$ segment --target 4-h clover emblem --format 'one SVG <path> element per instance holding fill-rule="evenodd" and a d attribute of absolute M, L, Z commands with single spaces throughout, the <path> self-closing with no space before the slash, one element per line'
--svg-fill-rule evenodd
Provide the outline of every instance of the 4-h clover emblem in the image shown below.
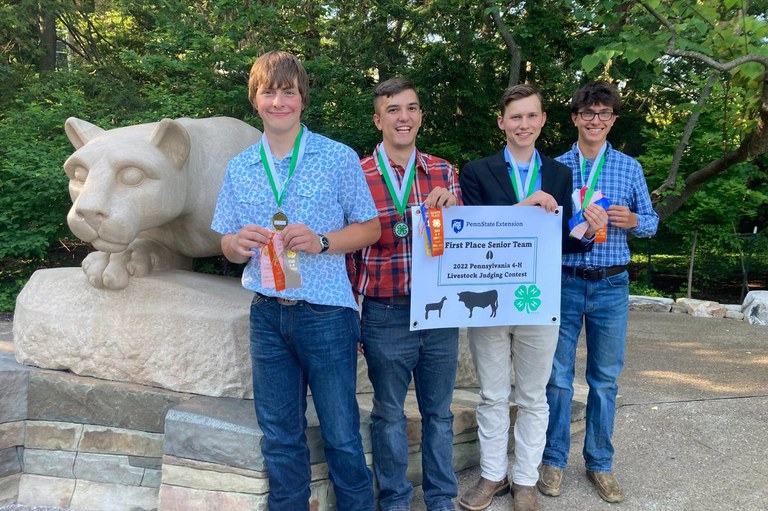
<path fill-rule="evenodd" d="M 432 226 L 435 228 L 439 228 L 441 225 L 441 223 L 440 219 L 437 218 L 432 221 Z"/>
<path fill-rule="evenodd" d="M 541 306 L 541 301 L 539 298 L 541 295 L 541 290 L 535 285 L 526 286 L 522 285 L 516 289 L 515 294 L 516 298 L 514 302 L 515 308 L 519 311 L 529 313 L 534 312 Z"/>

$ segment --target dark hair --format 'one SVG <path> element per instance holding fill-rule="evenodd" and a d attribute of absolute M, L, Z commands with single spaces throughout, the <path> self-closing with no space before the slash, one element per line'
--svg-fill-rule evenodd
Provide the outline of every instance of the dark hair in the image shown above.
<path fill-rule="evenodd" d="M 543 97 L 539 89 L 535 85 L 529 84 L 519 84 L 508 88 L 507 88 L 502 95 L 499 104 L 500 113 L 503 117 L 506 107 L 510 102 L 526 98 L 532 96 L 537 96 L 543 109 L 544 102 Z"/>
<path fill-rule="evenodd" d="M 591 106 L 599 103 L 611 107 L 614 113 L 618 115 L 621 108 L 621 99 L 617 89 L 613 84 L 605 81 L 595 81 L 579 89 L 574 95 L 571 102 L 571 112 L 575 114 L 582 108 Z"/>
<path fill-rule="evenodd" d="M 418 93 L 417 93 L 414 85 L 410 79 L 403 77 L 394 77 L 379 84 L 374 90 L 373 99 L 374 112 L 376 112 L 377 103 L 379 98 L 384 97 L 388 98 L 398 94 L 406 90 L 412 90 L 416 93 L 418 101 Z"/>
<path fill-rule="evenodd" d="M 248 99 L 255 108 L 255 100 L 258 89 L 273 87 L 281 88 L 293 87 L 295 80 L 302 99 L 302 107 L 306 108 L 309 101 L 309 81 L 307 73 L 300 61 L 293 54 L 283 51 L 271 51 L 262 55 L 256 60 L 251 69 L 248 84 L 249 91 Z"/>

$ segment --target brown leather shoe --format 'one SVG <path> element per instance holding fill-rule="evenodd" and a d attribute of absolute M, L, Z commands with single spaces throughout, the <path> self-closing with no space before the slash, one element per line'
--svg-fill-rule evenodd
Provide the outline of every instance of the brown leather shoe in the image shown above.
<path fill-rule="evenodd" d="M 587 470 L 588 479 L 594 483 L 601 498 L 610 503 L 616 503 L 624 500 L 624 495 L 616 477 L 612 472 L 595 472 Z"/>
<path fill-rule="evenodd" d="M 514 504 L 513 511 L 539 511 L 539 507 L 538 503 L 536 490 L 534 486 L 526 486 L 515 484 L 513 483 L 512 488 L 514 500 Z"/>
<path fill-rule="evenodd" d="M 480 477 L 479 481 L 463 494 L 458 501 L 460 505 L 470 511 L 479 511 L 483 510 L 489 506 L 494 496 L 501 496 L 507 494 L 510 490 L 510 486 L 507 476 L 502 481 L 496 482 Z"/>
<path fill-rule="evenodd" d="M 561 488 L 564 470 L 554 466 L 542 464 L 539 470 L 539 477 L 536 486 L 541 493 L 548 496 L 556 497 L 561 494 L 562 488 Z"/>

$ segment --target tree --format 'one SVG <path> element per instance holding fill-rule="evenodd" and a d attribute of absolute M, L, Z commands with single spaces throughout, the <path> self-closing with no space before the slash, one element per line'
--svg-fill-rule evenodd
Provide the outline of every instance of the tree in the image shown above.
<path fill-rule="evenodd" d="M 581 60 L 587 73 L 602 64 L 607 75 L 613 62 L 620 58 L 631 64 L 639 60 L 652 66 L 660 80 L 648 88 L 649 96 L 669 101 L 666 105 L 656 101 L 655 109 L 672 113 L 673 119 L 663 119 L 666 126 L 686 115 L 687 120 L 681 132 L 665 178 L 653 192 L 656 210 L 664 221 L 707 183 L 741 163 L 756 159 L 768 152 L 768 23 L 765 17 L 767 3 L 736 0 L 723 0 L 719 2 L 655 1 L 620 2 L 610 0 L 597 3 L 605 16 L 605 25 L 622 27 L 615 39 L 597 48 L 595 52 Z M 720 128 L 720 147 L 692 168 L 683 161 L 692 156 L 691 142 L 707 142 L 707 127 L 702 127 L 700 121 L 705 116 Z"/>

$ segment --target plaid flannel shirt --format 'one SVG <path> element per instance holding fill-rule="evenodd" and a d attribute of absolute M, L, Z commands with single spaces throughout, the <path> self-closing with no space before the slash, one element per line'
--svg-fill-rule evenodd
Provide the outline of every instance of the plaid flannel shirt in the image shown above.
<path fill-rule="evenodd" d="M 361 165 L 377 208 L 381 227 L 381 237 L 378 242 L 357 252 L 348 255 L 347 265 L 354 292 L 367 296 L 380 297 L 407 296 L 411 291 L 411 236 L 404 238 L 396 238 L 393 230 L 396 223 L 402 219 L 413 229 L 410 212 L 411 206 L 418 206 L 426 199 L 430 191 L 439 186 L 446 188 L 461 202 L 460 191 L 454 168 L 448 161 L 417 151 L 416 160 L 416 174 L 407 203 L 405 218 L 401 218 L 377 164 L 378 148 L 372 155 L 361 160 Z M 390 161 L 399 186 L 403 179 L 404 168 Z"/>

